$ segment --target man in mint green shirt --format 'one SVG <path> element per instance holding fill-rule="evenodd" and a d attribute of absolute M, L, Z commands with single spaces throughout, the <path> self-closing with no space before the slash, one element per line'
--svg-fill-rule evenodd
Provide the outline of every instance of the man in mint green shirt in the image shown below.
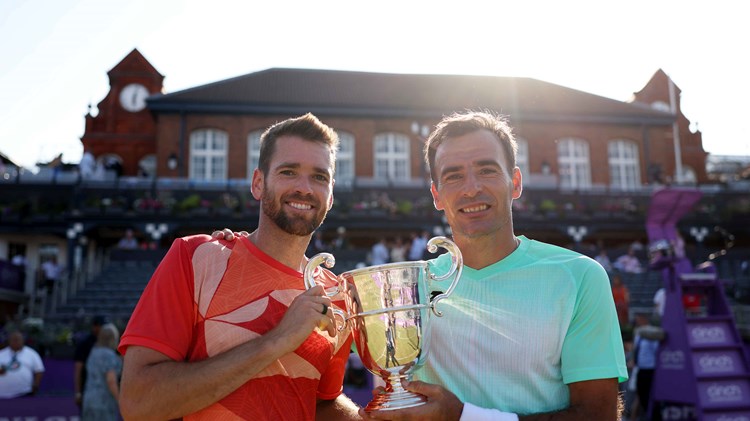
<path fill-rule="evenodd" d="M 627 379 L 624 351 L 608 278 L 603 268 L 592 259 L 563 248 L 516 236 L 513 229 L 512 202 L 520 197 L 522 190 L 521 172 L 515 164 L 515 142 L 510 128 L 501 118 L 487 113 L 468 112 L 444 118 L 425 144 L 425 156 L 432 178 L 431 190 L 436 208 L 444 212 L 464 259 L 463 275 L 453 294 L 439 304 L 445 317 L 432 319 L 430 355 L 407 388 L 427 396 L 428 404 L 402 410 L 359 412 L 365 419 L 494 420 L 504 421 L 565 420 L 617 420 L 621 411 L 617 383 Z M 447 257 L 438 257 L 433 263 L 446 269 Z"/>

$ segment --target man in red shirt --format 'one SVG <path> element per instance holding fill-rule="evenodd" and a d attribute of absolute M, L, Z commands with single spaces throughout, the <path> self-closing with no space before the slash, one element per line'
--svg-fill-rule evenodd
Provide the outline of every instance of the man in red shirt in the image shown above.
<path fill-rule="evenodd" d="M 330 300 L 323 289 L 334 285 L 336 276 L 321 267 L 316 274 L 318 286 L 305 292 L 303 272 L 307 260 L 304 254 L 313 232 L 321 224 L 332 204 L 337 137 L 334 131 L 310 114 L 275 124 L 262 135 L 259 164 L 252 177 L 252 193 L 262 206 L 257 230 L 237 241 L 218 240 L 206 235 L 196 235 L 177 239 L 155 272 L 131 318 L 118 349 L 125 355 L 119 408 L 126 419 L 172 419 L 181 417 L 186 420 L 241 419 L 253 420 L 358 419 L 357 406 L 341 393 L 346 361 L 350 351 L 351 337 L 348 331 L 336 332 L 331 306 L 343 307 L 343 302 Z"/>

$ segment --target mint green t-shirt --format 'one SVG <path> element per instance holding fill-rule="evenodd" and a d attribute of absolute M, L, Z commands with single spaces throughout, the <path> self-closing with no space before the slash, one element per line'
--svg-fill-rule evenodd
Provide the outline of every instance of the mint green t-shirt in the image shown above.
<path fill-rule="evenodd" d="M 522 237 L 519 247 L 503 260 L 480 270 L 464 267 L 462 276 L 452 295 L 436 304 L 444 317 L 431 316 L 430 323 L 431 342 L 424 366 L 415 372 L 415 379 L 442 385 L 457 395 L 463 401 L 482 407 L 522 414 L 541 413 L 569 407 L 568 383 L 596 379 L 617 378 L 621 382 L 627 379 L 624 349 L 608 277 L 603 268 L 592 259 L 572 251 Z M 436 275 L 446 273 L 451 262 L 447 253 L 434 260 Z M 431 285 L 432 290 L 447 290 L 448 281 Z"/>

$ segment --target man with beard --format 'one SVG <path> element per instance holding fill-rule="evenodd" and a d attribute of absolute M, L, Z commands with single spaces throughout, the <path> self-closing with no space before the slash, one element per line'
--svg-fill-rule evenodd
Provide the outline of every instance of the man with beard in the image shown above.
<path fill-rule="evenodd" d="M 314 230 L 319 227 L 331 206 L 338 138 L 334 131 L 310 114 L 276 123 L 262 135 L 259 164 L 252 177 L 252 195 L 262 203 L 257 231 L 232 242 L 196 235 L 177 239 L 155 272 L 136 307 L 118 347 L 124 358 L 120 406 L 125 419 L 172 419 L 181 417 L 186 420 L 239 419 L 257 420 L 358 419 L 356 405 L 340 392 L 351 342 L 349 331 L 336 332 L 331 306 L 344 306 L 342 301 L 330 301 L 323 288 L 334 286 L 335 276 L 324 268 L 315 273 L 319 286 L 305 291 L 303 272 L 307 259 L 304 254 Z"/>

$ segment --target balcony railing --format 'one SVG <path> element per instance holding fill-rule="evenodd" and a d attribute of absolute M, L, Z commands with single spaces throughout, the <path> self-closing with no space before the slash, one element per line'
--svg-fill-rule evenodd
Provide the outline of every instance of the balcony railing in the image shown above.
<path fill-rule="evenodd" d="M 251 196 L 249 179 L 207 181 L 167 178 L 106 177 L 95 180 L 82 180 L 75 174 L 46 172 L 42 174 L 8 173 L 0 176 L 0 225 L 23 223 L 51 222 L 85 218 L 138 218 L 144 215 L 157 215 L 169 218 L 193 219 L 207 217 L 222 219 L 254 220 L 259 211 L 259 203 Z M 525 224 L 559 224 L 566 222 L 632 224 L 633 229 L 642 229 L 654 187 L 647 186 L 633 190 L 617 190 L 600 187 L 577 191 L 529 186 L 525 188 L 522 197 L 514 202 L 514 218 Z M 441 224 L 442 213 L 435 210 L 427 187 L 410 185 L 388 187 L 360 186 L 355 182 L 334 191 L 335 204 L 328 218 L 375 223 L 389 220 L 421 223 L 425 225 Z M 705 195 L 683 223 L 706 226 L 745 227 L 750 214 L 750 189 L 736 189 L 711 185 L 698 187 Z"/>

